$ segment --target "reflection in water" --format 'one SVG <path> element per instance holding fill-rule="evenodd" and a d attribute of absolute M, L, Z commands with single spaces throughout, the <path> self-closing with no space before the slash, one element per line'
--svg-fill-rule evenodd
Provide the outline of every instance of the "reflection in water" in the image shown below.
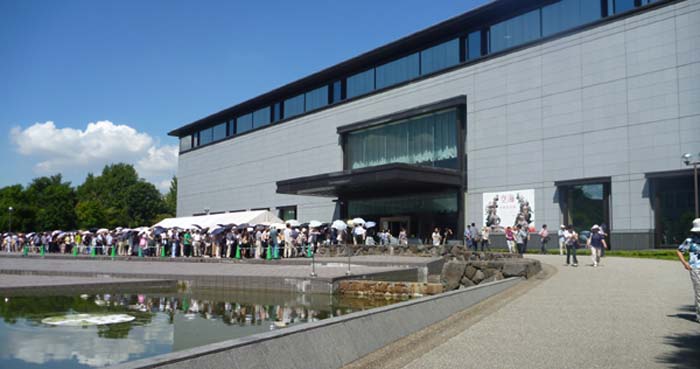
<path fill-rule="evenodd" d="M 296 324 L 324 319 L 391 303 L 387 301 L 339 300 L 331 296 L 254 294 L 242 292 L 194 291 L 186 294 L 108 294 L 69 296 L 11 297 L 0 300 L 0 368 L 78 368 L 101 367 L 263 332 L 283 328 Z M 40 323 L 46 317 L 75 313 L 124 313 L 136 317 L 132 322 L 108 325 L 84 327 L 51 326 Z"/>

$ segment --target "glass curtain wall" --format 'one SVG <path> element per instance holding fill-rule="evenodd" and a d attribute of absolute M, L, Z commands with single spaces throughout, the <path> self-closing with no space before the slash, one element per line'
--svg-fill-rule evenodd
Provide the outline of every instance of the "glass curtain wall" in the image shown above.
<path fill-rule="evenodd" d="M 267 107 L 262 109 L 258 110 L 253 113 L 253 128 L 256 128 L 264 126 L 269 124 L 270 123 L 270 119 L 271 113 L 270 107 Z"/>
<path fill-rule="evenodd" d="M 252 113 L 248 114 L 238 117 L 236 121 L 237 121 L 236 128 L 236 134 L 238 134 L 251 130 L 253 127 L 253 117 Z"/>
<path fill-rule="evenodd" d="M 541 38 L 540 21 L 540 9 L 536 10 L 520 15 L 494 25 L 490 28 L 490 52 L 497 52 Z"/>
<path fill-rule="evenodd" d="M 305 104 L 306 111 L 314 110 L 328 105 L 328 86 L 325 86 L 306 93 Z"/>
<path fill-rule="evenodd" d="M 403 163 L 458 169 L 457 150 L 457 109 L 450 109 L 445 111 L 438 112 L 349 133 L 347 137 L 346 150 L 349 168 L 356 169 L 393 163 Z"/>
<path fill-rule="evenodd" d="M 222 123 L 217 125 L 212 128 L 212 141 L 218 141 L 223 139 L 226 138 L 227 132 L 227 123 Z"/>
<path fill-rule="evenodd" d="M 302 94 L 289 99 L 284 101 L 284 117 L 287 118 L 295 116 L 304 113 L 304 95 Z"/>
<path fill-rule="evenodd" d="M 443 43 L 428 49 L 421 52 L 421 74 L 424 75 L 459 64 L 460 58 L 459 39 L 455 39 L 450 41 Z"/>
<path fill-rule="evenodd" d="M 420 61 L 419 54 L 415 53 L 397 60 L 387 63 L 376 68 L 376 88 L 380 89 L 418 77 L 420 73 Z"/>
<path fill-rule="evenodd" d="M 184 151 L 188 150 L 192 148 L 192 137 L 193 136 L 189 135 L 180 138 L 180 151 Z"/>
<path fill-rule="evenodd" d="M 556 3 L 546 6 L 542 8 L 542 35 L 545 37 L 588 23 L 592 22 L 602 17 L 602 4 L 600 1 L 582 0 L 563 0 Z"/>
<path fill-rule="evenodd" d="M 350 98 L 368 93 L 375 89 L 375 78 L 374 69 L 371 69 L 364 72 L 359 73 L 347 78 L 346 87 L 346 92 L 347 98 Z"/>

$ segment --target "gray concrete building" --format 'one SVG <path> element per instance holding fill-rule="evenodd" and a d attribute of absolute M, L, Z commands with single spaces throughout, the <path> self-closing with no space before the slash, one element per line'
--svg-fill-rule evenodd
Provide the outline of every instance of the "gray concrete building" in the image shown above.
<path fill-rule="evenodd" d="M 560 224 L 571 223 L 581 231 L 601 222 L 609 229 L 611 248 L 649 248 L 678 243 L 693 217 L 693 172 L 680 160 L 683 152 L 700 153 L 700 0 L 593 0 L 530 1 L 498 0 L 169 132 L 180 139 L 178 178 L 178 216 L 269 208 L 287 219 L 330 221 L 360 216 L 396 233 L 403 226 L 414 238 L 427 239 L 434 227 L 452 227 L 458 240 L 467 222 L 501 229 L 525 217 L 535 230 L 546 224 L 555 232 Z"/>

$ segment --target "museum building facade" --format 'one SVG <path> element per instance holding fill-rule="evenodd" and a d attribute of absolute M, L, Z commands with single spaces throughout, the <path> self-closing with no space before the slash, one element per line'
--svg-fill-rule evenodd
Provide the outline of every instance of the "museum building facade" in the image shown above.
<path fill-rule="evenodd" d="M 180 139 L 177 216 L 269 209 L 285 219 L 328 221 L 362 216 L 395 233 L 403 226 L 413 238 L 426 240 L 434 227 L 451 228 L 460 236 L 466 224 L 509 226 L 525 211 L 533 228 L 571 223 L 579 229 L 605 223 L 613 248 L 652 248 L 679 242 L 693 216 L 693 177 L 681 159 L 683 152 L 700 153 L 700 0 L 585 0 L 535 1 L 498 0 L 169 132 Z"/>

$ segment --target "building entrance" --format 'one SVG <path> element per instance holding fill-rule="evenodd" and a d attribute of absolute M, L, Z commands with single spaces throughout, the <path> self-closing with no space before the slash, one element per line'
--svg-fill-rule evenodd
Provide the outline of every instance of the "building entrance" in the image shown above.
<path fill-rule="evenodd" d="M 411 224 L 409 216 L 396 216 L 394 217 L 384 217 L 380 218 L 380 229 L 389 230 L 391 235 L 394 237 L 398 236 L 402 228 L 405 229 L 407 234 L 410 235 L 411 233 Z"/>

